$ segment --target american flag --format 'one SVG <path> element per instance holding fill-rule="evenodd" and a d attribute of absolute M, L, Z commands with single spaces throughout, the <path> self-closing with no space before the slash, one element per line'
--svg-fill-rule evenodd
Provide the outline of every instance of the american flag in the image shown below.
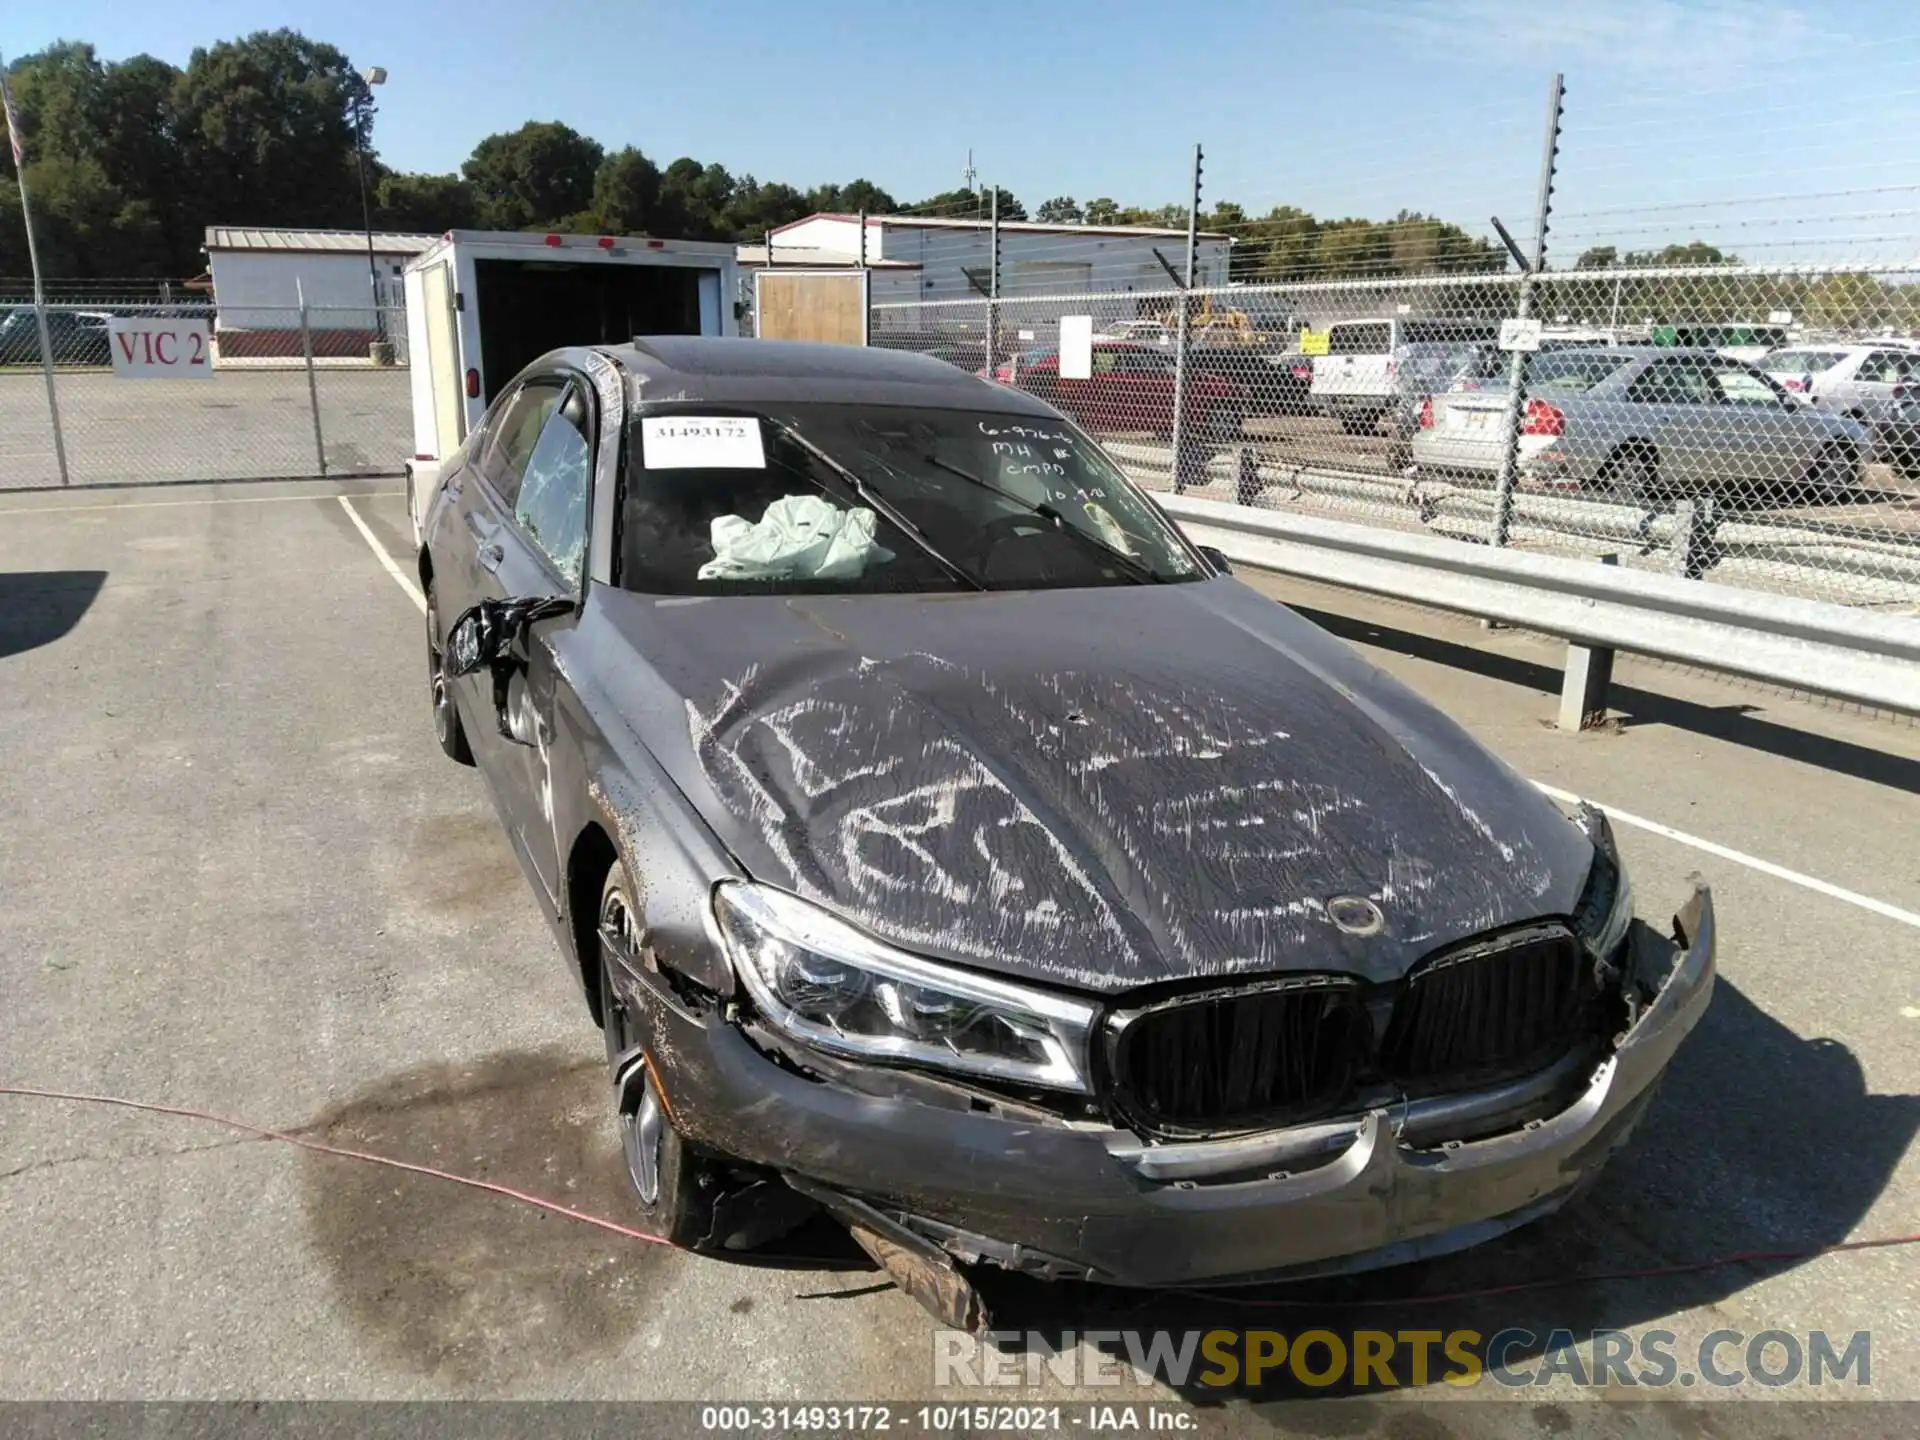
<path fill-rule="evenodd" d="M 0 106 L 4 111 L 10 145 L 15 168 L 17 172 L 23 169 L 24 163 L 21 129 L 6 80 L 5 70 L 0 67 Z"/>

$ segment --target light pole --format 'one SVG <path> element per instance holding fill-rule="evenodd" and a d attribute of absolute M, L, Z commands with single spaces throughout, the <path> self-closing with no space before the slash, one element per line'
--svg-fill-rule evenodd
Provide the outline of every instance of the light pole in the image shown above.
<path fill-rule="evenodd" d="M 367 113 L 371 98 L 370 88 L 384 83 L 388 72 L 382 67 L 374 66 L 362 72 L 362 77 L 369 89 L 363 97 L 356 99 L 355 110 L 356 168 L 363 211 L 363 223 L 365 231 L 371 295 L 378 341 L 383 344 L 386 339 L 383 312 L 381 308 L 366 173 L 366 142 L 369 117 Z"/>

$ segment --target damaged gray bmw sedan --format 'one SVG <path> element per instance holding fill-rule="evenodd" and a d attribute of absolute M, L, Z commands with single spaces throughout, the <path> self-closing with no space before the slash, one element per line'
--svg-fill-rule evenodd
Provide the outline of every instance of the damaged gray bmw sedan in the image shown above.
<path fill-rule="evenodd" d="M 1639 921 L 1609 830 L 1594 810 L 1567 816 L 1440 713 L 1192 545 L 1077 427 L 1040 401 L 915 354 L 772 342 L 673 338 L 550 353 L 507 386 L 442 474 L 420 550 L 434 723 L 446 753 L 480 768 L 534 891 L 604 1031 L 627 1166 L 650 1229 L 690 1248 L 747 1250 L 824 1207 L 909 1290 L 956 1324 L 981 1319 L 963 1265 L 1145 1286 L 1261 1281 L 1390 1264 L 1473 1245 L 1557 1209 L 1622 1145 L 1711 994 L 1715 924 L 1704 886 L 1660 930 Z"/>

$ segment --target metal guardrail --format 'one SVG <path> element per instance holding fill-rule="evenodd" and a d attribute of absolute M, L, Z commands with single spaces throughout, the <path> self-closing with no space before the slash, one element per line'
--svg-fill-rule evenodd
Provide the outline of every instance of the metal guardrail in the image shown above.
<path fill-rule="evenodd" d="M 1856 607 L 1748 591 L 1561 556 L 1542 555 L 1178 495 L 1161 495 L 1158 502 L 1196 542 L 1217 548 L 1235 563 L 1487 618 L 1558 636 L 1591 651 L 1624 650 L 1744 675 L 1899 711 L 1920 714 L 1920 620 L 1872 613 Z M 1595 707 L 1591 676 L 1583 673 L 1577 712 L 1563 704 L 1563 725 L 1571 712 L 1577 725 Z"/>
<path fill-rule="evenodd" d="M 1817 593 L 1843 582 L 1847 594 L 1858 602 L 1920 607 L 1920 548 L 1882 531 L 1847 524 L 1749 514 L 1718 506 L 1708 512 L 1686 502 L 1655 506 L 1523 491 L 1512 496 L 1510 542 L 1517 546 L 1589 555 L 1618 554 L 1622 564 L 1696 578 L 1709 578 L 1787 593 Z M 1383 514 L 1398 513 L 1404 525 L 1435 535 L 1476 543 L 1484 541 L 1496 499 L 1493 488 L 1432 477 L 1371 473 L 1261 458 L 1248 464 L 1231 448 L 1213 456 L 1189 478 L 1189 486 L 1226 489 L 1248 506 L 1287 506 L 1309 500 L 1341 517 L 1377 523 Z M 1135 481 L 1157 491 L 1171 486 L 1172 452 L 1169 446 L 1111 441 L 1104 447 Z"/>

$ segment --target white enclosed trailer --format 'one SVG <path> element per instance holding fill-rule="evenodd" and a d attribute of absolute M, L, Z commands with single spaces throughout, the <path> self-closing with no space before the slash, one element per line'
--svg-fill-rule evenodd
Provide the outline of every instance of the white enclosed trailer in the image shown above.
<path fill-rule="evenodd" d="M 571 345 L 622 344 L 639 335 L 737 335 L 735 251 L 733 244 L 619 237 L 454 230 L 407 264 L 404 278 L 414 443 L 406 468 L 409 507 L 417 528 L 424 499 L 431 495 L 441 463 L 478 423 L 494 396 L 523 368 L 549 350 Z"/>

